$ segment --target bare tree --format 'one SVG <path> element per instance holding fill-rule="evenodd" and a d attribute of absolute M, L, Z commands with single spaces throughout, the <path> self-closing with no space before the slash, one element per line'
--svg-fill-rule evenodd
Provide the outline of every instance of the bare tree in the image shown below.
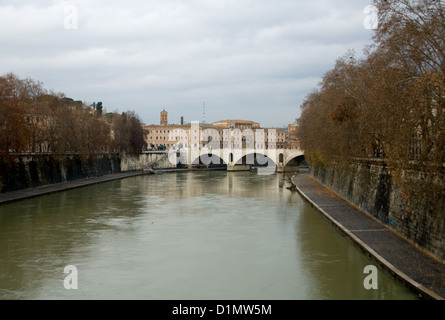
<path fill-rule="evenodd" d="M 362 157 L 383 158 L 386 164 L 391 167 L 392 177 L 402 189 L 405 199 L 422 199 L 425 211 L 432 212 L 444 210 L 425 199 L 439 199 L 444 196 L 443 182 L 445 155 L 445 2 L 437 0 L 374 0 L 379 12 L 379 27 L 375 32 L 373 45 L 366 49 L 364 58 L 358 61 L 349 53 L 338 60 L 334 68 L 325 74 L 319 89 L 308 96 L 302 105 L 302 114 L 299 120 L 301 144 L 309 161 L 313 164 L 350 164 Z"/>

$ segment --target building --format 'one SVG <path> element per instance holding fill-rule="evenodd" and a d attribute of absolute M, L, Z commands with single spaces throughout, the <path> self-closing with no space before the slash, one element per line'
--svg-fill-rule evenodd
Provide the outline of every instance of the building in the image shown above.
<path fill-rule="evenodd" d="M 188 140 L 188 132 L 191 125 L 165 125 L 150 125 L 145 127 L 147 143 L 148 149 L 161 150 L 167 150 L 174 145 L 180 141 Z M 174 137 L 175 141 L 170 141 L 172 136 Z M 185 148 L 189 145 L 184 145 Z"/>
<path fill-rule="evenodd" d="M 213 124 L 214 127 L 230 129 L 242 129 L 240 130 L 249 129 L 256 129 L 260 128 L 260 124 L 256 122 L 251 121 L 239 120 L 223 120 L 215 122 Z"/>
<path fill-rule="evenodd" d="M 164 109 L 161 113 L 160 125 L 164 125 L 164 126 L 168 125 L 168 112 Z"/>
<path fill-rule="evenodd" d="M 192 128 L 192 124 L 184 124 L 183 117 L 181 117 L 181 124 L 168 124 L 168 112 L 164 110 L 161 112 L 160 125 L 153 125 L 145 126 L 147 146 L 149 150 L 168 150 L 172 147 L 179 144 L 185 148 L 192 146 L 198 141 L 201 147 L 207 143 L 204 141 L 200 141 L 200 136 L 203 130 L 208 129 L 212 129 L 218 131 L 220 142 L 220 148 L 222 149 L 231 145 L 235 147 L 246 147 L 250 139 L 255 140 L 255 148 L 268 148 L 273 145 L 276 148 L 281 149 L 296 148 L 298 144 L 294 141 L 296 138 L 295 134 L 290 138 L 288 129 L 280 128 L 262 128 L 259 123 L 253 121 L 239 120 L 226 120 L 218 121 L 212 124 L 199 124 L 199 131 Z M 229 139 L 223 132 L 227 130 L 239 129 L 232 132 Z M 295 132 L 294 128 L 291 124 L 289 128 Z M 249 130 L 252 130 L 253 135 L 249 136 Z"/>
<path fill-rule="evenodd" d="M 297 119 L 293 124 L 289 124 L 288 127 L 288 149 L 298 149 L 300 148 L 300 144 L 298 134 L 299 136 L 299 125 Z"/>

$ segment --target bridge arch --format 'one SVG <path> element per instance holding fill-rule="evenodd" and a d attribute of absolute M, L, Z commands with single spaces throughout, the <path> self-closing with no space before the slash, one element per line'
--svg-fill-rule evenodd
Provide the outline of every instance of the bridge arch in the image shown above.
<path fill-rule="evenodd" d="M 297 149 L 293 149 L 291 150 L 284 150 L 283 154 L 284 156 L 284 158 L 283 165 L 286 166 L 292 162 L 290 161 L 296 161 L 303 160 L 304 158 L 304 154 L 303 150 Z"/>
<path fill-rule="evenodd" d="M 276 166 L 276 161 L 263 153 L 259 152 L 253 152 L 244 155 L 235 162 L 234 161 L 232 162 L 236 165 L 251 165 L 255 167 L 259 167 Z"/>
<path fill-rule="evenodd" d="M 300 155 L 299 155 L 292 158 L 287 159 L 286 163 L 285 164 L 286 167 L 299 167 L 300 165 L 305 163 L 305 158 L 304 154 Z"/>
<path fill-rule="evenodd" d="M 192 167 L 197 166 L 206 166 L 210 168 L 215 167 L 225 167 L 227 166 L 227 162 L 222 158 L 221 158 L 219 154 L 215 154 L 211 152 L 206 152 L 208 153 L 203 153 L 191 161 L 191 165 Z"/>
<path fill-rule="evenodd" d="M 286 166 L 296 166 L 304 160 L 304 151 L 300 149 L 280 149 L 272 148 L 268 149 L 248 148 L 220 148 L 220 145 L 211 146 L 207 145 L 194 148 L 190 145 L 185 148 L 173 148 L 169 150 L 169 159 L 171 163 L 183 167 L 193 165 L 222 166 L 227 166 L 230 172 L 238 166 L 240 170 L 246 170 L 250 166 L 254 166 L 259 168 L 267 166 L 269 171 L 275 168 L 279 172 L 283 172 Z"/>

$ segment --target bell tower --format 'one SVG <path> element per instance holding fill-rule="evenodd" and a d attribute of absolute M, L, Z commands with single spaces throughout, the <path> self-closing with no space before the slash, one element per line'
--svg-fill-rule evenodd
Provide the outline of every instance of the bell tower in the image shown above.
<path fill-rule="evenodd" d="M 160 124 L 163 125 L 168 125 L 168 112 L 164 109 L 161 113 L 160 120 Z"/>

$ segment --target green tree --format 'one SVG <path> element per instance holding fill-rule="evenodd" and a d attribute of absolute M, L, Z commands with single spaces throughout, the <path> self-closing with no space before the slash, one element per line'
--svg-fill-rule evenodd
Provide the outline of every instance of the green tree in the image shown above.
<path fill-rule="evenodd" d="M 99 103 L 95 104 L 95 108 L 97 116 L 98 115 L 102 115 L 103 109 L 103 103 L 101 102 L 97 102 Z"/>

